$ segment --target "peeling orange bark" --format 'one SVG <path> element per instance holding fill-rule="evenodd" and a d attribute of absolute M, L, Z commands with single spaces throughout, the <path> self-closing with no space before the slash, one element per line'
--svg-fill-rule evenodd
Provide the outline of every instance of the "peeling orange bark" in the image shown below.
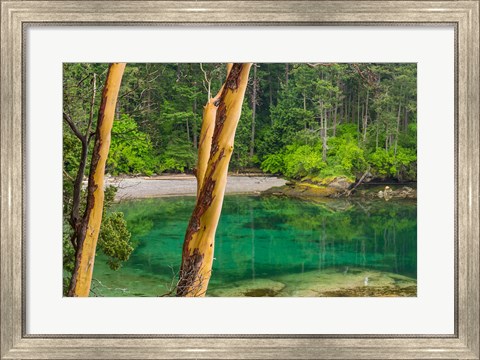
<path fill-rule="evenodd" d="M 179 281 L 177 285 L 177 296 L 205 296 L 212 270 L 214 247 L 214 239 L 222 207 L 227 178 L 228 167 L 234 146 L 234 138 L 238 122 L 240 118 L 242 106 L 248 81 L 248 75 L 252 64 L 236 64 L 228 66 L 229 72 L 226 81 L 221 90 L 220 96 L 209 101 L 205 107 L 201 139 L 197 174 L 198 186 L 197 201 L 187 229 L 183 247 L 181 268 Z M 205 161 L 206 157 L 205 153 L 208 153 L 208 162 Z"/>
<path fill-rule="evenodd" d="M 75 265 L 68 296 L 85 297 L 89 295 L 92 277 L 97 243 L 103 214 L 104 196 L 104 183 L 105 167 L 110 147 L 111 133 L 120 86 L 126 63 L 112 63 L 109 68 L 104 89 L 102 95 L 95 136 L 95 141 L 90 168 L 87 190 L 87 199 L 86 208 L 79 231 L 80 233 L 77 239 L 77 248 Z"/>
<path fill-rule="evenodd" d="M 216 96 L 210 99 L 204 107 L 203 113 L 202 124 L 200 135 L 200 139 L 198 147 L 198 155 L 196 176 L 197 180 L 197 197 L 200 193 L 200 190 L 202 186 L 209 160 L 213 134 L 215 126 L 216 113 L 220 98 L 223 92 L 224 86 L 223 84 Z M 231 69 L 232 64 L 227 64 L 227 79 Z"/>

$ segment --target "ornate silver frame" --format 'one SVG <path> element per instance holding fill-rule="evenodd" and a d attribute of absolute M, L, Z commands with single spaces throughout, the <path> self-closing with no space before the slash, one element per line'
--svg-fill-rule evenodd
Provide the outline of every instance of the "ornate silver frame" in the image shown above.
<path fill-rule="evenodd" d="M 1 176 L 0 191 L 1 195 L 0 340 L 0 359 L 64 358 L 78 359 L 245 358 L 269 358 L 401 359 L 480 359 L 479 297 L 479 195 L 480 126 L 479 107 L 479 0 L 453 1 L 343 1 L 256 1 L 108 1 L 55 0 L 39 1 L 1 1 L 1 149 L 0 164 Z M 104 336 L 32 336 L 25 333 L 24 301 L 25 297 L 24 274 L 24 153 L 25 149 L 23 109 L 24 104 L 23 31 L 28 24 L 67 25 L 74 22 L 89 24 L 232 24 L 259 24 L 282 25 L 295 24 L 326 25 L 348 25 L 453 24 L 456 29 L 457 68 L 456 73 L 456 227 L 456 305 L 455 333 L 451 336 L 436 336 L 425 334 L 414 336 L 383 335 L 373 336 L 318 336 L 313 335 L 251 336 L 219 335 L 197 336 Z"/>

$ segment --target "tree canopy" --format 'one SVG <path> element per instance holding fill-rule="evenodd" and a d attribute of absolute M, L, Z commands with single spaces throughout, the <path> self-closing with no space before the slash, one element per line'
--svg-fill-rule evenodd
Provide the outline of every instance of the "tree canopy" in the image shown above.
<path fill-rule="evenodd" d="M 354 178 L 369 170 L 375 177 L 403 180 L 416 180 L 416 64 L 269 64 L 255 64 L 255 72 L 251 75 L 235 139 L 235 147 L 230 169 L 234 171 L 247 171 L 253 168 L 295 179 L 318 178 L 341 175 Z M 195 168 L 203 108 L 211 91 L 220 87 L 225 75 L 225 64 L 127 64 L 117 106 L 117 115 L 112 132 L 112 146 L 107 165 L 107 172 L 113 175 L 126 174 L 142 174 L 146 175 L 175 172 L 193 172 Z M 96 104 L 98 105 L 102 81 L 106 74 L 107 64 L 64 64 L 65 108 L 72 117 L 87 119 L 92 88 L 84 84 L 91 83 L 94 73 L 97 78 Z M 67 130 L 64 137 L 64 153 L 65 169 L 75 168 L 80 146 Z"/>

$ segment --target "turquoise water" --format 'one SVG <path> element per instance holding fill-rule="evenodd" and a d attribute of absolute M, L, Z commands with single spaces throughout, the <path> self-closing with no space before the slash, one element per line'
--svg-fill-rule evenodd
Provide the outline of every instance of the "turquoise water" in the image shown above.
<path fill-rule="evenodd" d="M 363 296 L 380 296 L 373 290 L 376 285 L 383 295 L 389 296 L 406 287 L 410 289 L 406 296 L 415 296 L 417 263 L 416 202 L 355 201 L 335 200 L 310 201 L 280 197 L 243 196 L 226 196 L 215 242 L 215 260 L 208 292 L 208 296 L 327 296 L 338 293 L 338 289 L 360 289 Z M 108 268 L 102 255 L 98 255 L 95 263 L 93 288 L 97 294 L 105 296 L 161 296 L 171 289 L 180 265 L 182 245 L 185 232 L 195 201 L 193 197 L 166 198 L 126 201 L 115 205 L 113 210 L 124 212 L 133 240 L 137 245 L 131 257 L 119 271 L 113 271 Z"/>

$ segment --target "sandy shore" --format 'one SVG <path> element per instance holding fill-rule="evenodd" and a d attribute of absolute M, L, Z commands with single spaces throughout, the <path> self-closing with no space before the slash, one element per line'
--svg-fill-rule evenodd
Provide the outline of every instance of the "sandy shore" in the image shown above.
<path fill-rule="evenodd" d="M 114 185 L 118 187 L 116 198 L 117 201 L 121 200 L 170 196 L 181 196 L 196 195 L 196 188 L 197 184 L 194 176 L 186 175 L 164 175 L 166 176 L 144 177 L 108 178 L 106 184 L 109 185 Z M 281 186 L 285 184 L 286 180 L 276 177 L 256 176 L 241 176 L 229 175 L 227 181 L 226 194 L 259 193 L 275 186 Z"/>

